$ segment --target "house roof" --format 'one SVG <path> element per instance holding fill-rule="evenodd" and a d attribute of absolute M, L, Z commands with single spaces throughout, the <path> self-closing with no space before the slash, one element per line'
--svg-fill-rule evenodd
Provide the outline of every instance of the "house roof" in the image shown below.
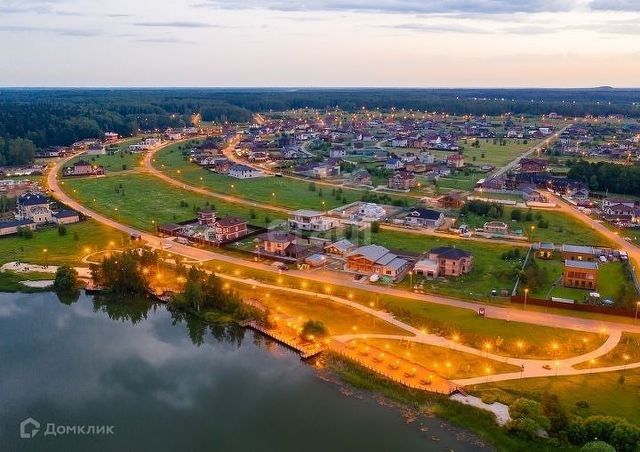
<path fill-rule="evenodd" d="M 50 198 L 40 193 L 29 192 L 22 195 L 18 198 L 18 204 L 25 206 L 30 206 L 34 205 L 47 204 L 50 202 Z"/>
<path fill-rule="evenodd" d="M 387 249 L 378 245 L 368 245 L 360 247 L 349 253 L 347 257 L 355 256 L 360 255 L 366 259 L 371 261 L 376 262 L 391 252 Z"/>
<path fill-rule="evenodd" d="M 244 219 L 237 217 L 233 217 L 229 216 L 221 219 L 217 221 L 217 225 L 224 227 L 229 227 L 247 223 Z"/>
<path fill-rule="evenodd" d="M 562 249 L 563 252 L 577 253 L 582 254 L 587 254 L 596 255 L 595 250 L 594 248 L 589 246 L 573 245 L 569 245 L 563 244 Z"/>
<path fill-rule="evenodd" d="M 419 218 L 429 220 L 437 220 L 443 215 L 441 212 L 431 209 L 419 208 L 419 207 L 411 210 L 408 215 L 415 218 Z"/>
<path fill-rule="evenodd" d="M 431 249 L 430 254 L 434 254 L 441 258 L 450 259 L 456 260 L 464 258 L 472 257 L 472 254 L 468 252 L 461 249 L 450 247 L 438 247 Z"/>
<path fill-rule="evenodd" d="M 12 220 L 1 222 L 0 223 L 0 229 L 19 226 L 24 226 L 29 225 L 34 223 L 33 221 L 24 219 L 26 220 Z"/>
<path fill-rule="evenodd" d="M 322 212 L 306 209 L 300 209 L 291 213 L 291 215 L 296 216 L 308 217 L 312 217 L 323 216 Z"/>
<path fill-rule="evenodd" d="M 67 218 L 79 216 L 80 215 L 76 212 L 72 210 L 61 210 L 53 214 L 54 217 L 59 218 Z"/>
<path fill-rule="evenodd" d="M 354 245 L 349 241 L 345 239 L 344 239 L 337 241 L 325 246 L 325 249 L 329 247 L 335 247 L 335 248 L 344 252 L 348 251 L 353 248 Z"/>
<path fill-rule="evenodd" d="M 264 241 L 283 243 L 295 241 L 296 237 L 288 232 L 280 231 L 270 231 L 265 233 L 260 236 L 260 239 Z"/>
<path fill-rule="evenodd" d="M 565 266 L 568 267 L 574 268 L 585 269 L 597 270 L 599 265 L 595 262 L 582 261 L 572 260 L 565 260 Z"/>
<path fill-rule="evenodd" d="M 230 171 L 258 171 L 246 165 L 240 164 L 236 164 L 231 167 L 230 166 Z"/>

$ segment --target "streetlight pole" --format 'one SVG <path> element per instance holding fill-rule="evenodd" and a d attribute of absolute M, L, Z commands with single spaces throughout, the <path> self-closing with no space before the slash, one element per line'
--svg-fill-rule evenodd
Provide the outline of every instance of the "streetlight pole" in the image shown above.
<path fill-rule="evenodd" d="M 527 300 L 529 289 L 527 288 L 524 289 L 525 294 L 524 299 L 524 305 L 523 310 L 526 310 L 526 306 Z"/>
<path fill-rule="evenodd" d="M 634 323 L 637 323 L 638 313 L 639 308 L 640 306 L 640 302 L 636 302 L 636 306 L 634 319 Z"/>

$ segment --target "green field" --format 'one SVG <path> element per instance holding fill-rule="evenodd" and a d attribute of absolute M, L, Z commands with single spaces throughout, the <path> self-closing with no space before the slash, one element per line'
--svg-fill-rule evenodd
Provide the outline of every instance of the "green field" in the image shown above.
<path fill-rule="evenodd" d="M 564 265 L 561 259 L 546 260 L 537 258 L 536 262 L 539 267 L 546 269 L 548 276 L 547 284 L 532 291 L 532 296 L 542 298 L 558 297 L 576 300 L 577 301 L 583 301 L 590 291 L 564 287 L 561 281 L 564 269 Z M 605 299 L 609 298 L 614 300 L 620 289 L 626 283 L 633 284 L 633 281 L 628 281 L 625 275 L 622 262 L 613 262 L 600 265 L 597 292 Z"/>
<path fill-rule="evenodd" d="M 455 279 L 437 280 L 426 280 L 424 284 L 425 290 L 460 297 L 486 301 L 492 289 L 507 289 L 511 291 L 515 282 L 515 274 L 522 264 L 518 262 L 512 262 L 501 259 L 501 255 L 514 247 L 454 239 L 447 239 L 419 234 L 414 234 L 382 229 L 380 232 L 371 235 L 372 242 L 381 245 L 398 252 L 421 253 L 428 252 L 431 248 L 439 246 L 453 246 L 471 252 L 474 258 L 473 270 L 468 274 Z M 409 284 L 408 277 L 402 283 Z"/>
<path fill-rule="evenodd" d="M 481 173 L 471 173 L 466 175 L 462 172 L 459 173 L 454 173 L 450 176 L 446 177 L 442 177 L 438 179 L 436 185 L 439 193 L 445 193 L 454 190 L 474 191 L 477 181 L 486 176 Z"/>
<path fill-rule="evenodd" d="M 88 207 L 106 215 L 140 229 L 150 231 L 154 231 L 153 220 L 158 224 L 189 220 L 196 217 L 196 209 L 208 206 L 214 207 L 220 216 L 230 215 L 242 217 L 256 224 L 265 224 L 265 217 L 274 220 L 285 217 L 274 212 L 262 210 L 257 206 L 253 208 L 256 218 L 251 218 L 251 207 L 228 203 L 216 198 L 211 198 L 172 186 L 152 176 L 139 174 L 131 174 L 106 178 L 79 178 L 66 180 L 64 186 L 66 192 Z"/>
<path fill-rule="evenodd" d="M 65 264 L 76 265 L 80 264 L 83 257 L 88 254 L 103 249 L 120 248 L 124 245 L 128 247 L 129 237 L 125 234 L 91 220 L 67 226 L 67 233 L 63 236 L 59 235 L 57 228 L 49 228 L 36 231 L 32 239 L 28 239 L 16 236 L 0 238 L 0 263 L 15 261 L 20 261 L 28 263 L 58 265 Z"/>
<path fill-rule="evenodd" d="M 540 141 L 534 140 L 530 140 L 525 144 L 523 140 L 507 139 L 507 143 L 504 147 L 493 143 L 493 139 L 487 139 L 479 139 L 480 147 L 478 148 L 471 146 L 473 139 L 468 139 L 466 145 L 462 139 L 458 144 L 464 148 L 463 153 L 466 164 L 471 164 L 479 166 L 487 164 L 499 167 L 503 166 L 512 161 L 536 145 Z"/>
<path fill-rule="evenodd" d="M 459 222 L 474 228 L 482 228 L 485 222 L 495 220 L 502 221 L 510 225 L 511 232 L 519 229 L 528 236 L 531 234 L 531 226 L 534 226 L 532 238 L 533 242 L 548 242 L 560 244 L 571 244 L 601 246 L 606 246 L 610 244 L 608 239 L 580 221 L 560 212 L 552 210 L 547 211 L 539 210 L 532 210 L 533 219 L 529 221 L 524 220 L 528 209 L 519 209 L 522 213 L 522 221 L 511 221 L 511 212 L 515 209 L 512 207 L 504 207 L 503 217 L 497 219 L 480 216 L 469 212 L 465 217 L 460 217 Z M 548 227 L 540 227 L 540 219 L 548 223 Z"/>
<path fill-rule="evenodd" d="M 635 424 L 640 424 L 640 393 L 638 389 L 640 385 L 640 373 L 636 370 L 629 370 L 625 372 L 616 372 L 547 378 L 540 378 L 508 381 L 466 388 L 473 394 L 481 396 L 485 399 L 494 400 L 509 404 L 519 397 L 540 400 L 545 391 L 556 394 L 560 401 L 569 412 L 582 417 L 593 415 L 610 415 L 622 417 Z M 580 408 L 575 404 L 581 401 L 587 402 L 589 406 L 585 408 Z M 618 380 L 622 374 L 626 379 L 622 385 Z"/>
<path fill-rule="evenodd" d="M 123 151 L 112 153 L 109 149 L 105 155 L 90 155 L 82 154 L 70 160 L 65 166 L 70 166 L 77 161 L 84 160 L 88 161 L 94 165 L 102 165 L 105 169 L 105 173 L 111 173 L 140 168 L 142 161 L 142 154 L 134 154 L 127 151 Z"/>
<path fill-rule="evenodd" d="M 185 182 L 191 185 L 208 189 L 214 192 L 233 195 L 260 203 L 284 207 L 292 210 L 306 208 L 304 209 L 326 210 L 335 208 L 344 204 L 360 200 L 364 192 L 360 190 L 342 188 L 342 194 L 332 194 L 334 188 L 317 184 L 315 191 L 309 191 L 310 182 L 289 178 L 271 176 L 244 180 L 211 172 L 186 160 L 179 148 L 182 146 L 178 144 L 159 150 L 155 157 L 154 166 L 174 178 Z"/>

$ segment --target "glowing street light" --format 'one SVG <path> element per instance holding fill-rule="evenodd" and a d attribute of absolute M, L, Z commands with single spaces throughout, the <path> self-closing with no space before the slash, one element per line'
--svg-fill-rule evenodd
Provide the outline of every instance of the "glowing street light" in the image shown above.
<path fill-rule="evenodd" d="M 524 290 L 525 295 L 524 299 L 524 303 L 523 310 L 526 310 L 526 306 L 529 290 L 530 289 L 526 288 Z"/>

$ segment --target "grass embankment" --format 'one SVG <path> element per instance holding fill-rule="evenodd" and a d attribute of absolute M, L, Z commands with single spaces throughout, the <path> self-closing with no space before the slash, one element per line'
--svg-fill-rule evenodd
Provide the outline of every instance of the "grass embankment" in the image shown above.
<path fill-rule="evenodd" d="M 320 296 L 327 293 L 345 298 L 352 297 L 353 301 L 368 306 L 373 303 L 374 307 L 392 312 L 399 319 L 417 328 L 424 329 L 428 332 L 452 338 L 457 334 L 460 343 L 481 350 L 489 343 L 492 353 L 519 358 L 564 358 L 578 355 L 597 348 L 607 339 L 604 335 L 534 325 L 480 317 L 471 310 L 404 298 L 371 293 L 367 291 L 324 284 L 289 276 L 285 274 L 278 275 L 271 272 L 240 267 L 217 261 L 210 261 L 203 265 L 208 269 L 233 276 L 249 278 L 266 283 L 316 292 Z M 272 291 L 261 288 L 256 298 L 262 299 Z M 553 347 L 554 343 L 558 344 L 557 351 Z"/>
<path fill-rule="evenodd" d="M 205 196 L 172 186 L 152 176 L 139 174 L 130 174 L 125 176 L 114 176 L 107 179 L 95 178 L 71 179 L 65 181 L 63 188 L 71 196 L 88 207 L 100 213 L 142 230 L 154 231 L 154 221 L 158 224 L 189 220 L 196 217 L 196 208 L 214 207 L 220 217 L 228 215 L 244 218 L 254 224 L 265 225 L 267 220 L 286 219 L 284 215 L 254 207 L 229 203 L 219 199 Z M 251 218 L 252 210 L 257 218 Z"/>
<path fill-rule="evenodd" d="M 21 281 L 52 280 L 55 275 L 48 273 L 40 273 L 36 272 L 24 273 L 16 273 L 8 271 L 4 272 L 0 272 L 0 292 L 13 292 L 34 293 L 51 290 L 47 288 L 45 289 L 30 287 L 26 286 L 20 283 Z"/>
<path fill-rule="evenodd" d="M 268 204 L 293 209 L 303 209 L 328 210 L 349 203 L 360 200 L 365 192 L 361 190 L 342 188 L 343 193 L 332 195 L 333 188 L 317 184 L 315 191 L 310 191 L 309 186 L 312 182 L 272 176 L 243 180 L 220 174 L 214 173 L 186 160 L 182 154 L 181 145 L 177 144 L 160 150 L 155 156 L 154 166 L 171 177 L 197 187 L 204 188 L 219 193 L 237 196 L 261 204 Z"/>
<path fill-rule="evenodd" d="M 443 238 L 402 232 L 390 230 L 381 230 L 377 233 L 370 234 L 372 242 L 381 245 L 398 252 L 405 252 L 416 254 L 427 252 L 432 248 L 442 246 L 452 246 L 472 253 L 474 261 L 472 271 L 465 275 L 455 278 L 424 280 L 424 291 L 477 300 L 487 301 L 492 289 L 506 289 L 510 292 L 514 285 L 517 272 L 521 267 L 523 262 L 503 260 L 500 256 L 514 247 L 503 245 Z M 404 285 L 410 284 L 409 278 L 405 276 Z M 420 280 L 414 278 L 414 285 Z M 523 257 L 527 251 L 523 248 Z"/>
<path fill-rule="evenodd" d="M 625 371 L 545 378 L 539 378 L 507 381 L 482 385 L 475 388 L 466 388 L 472 393 L 480 396 L 487 402 L 497 401 L 509 404 L 519 397 L 540 400 L 545 391 L 555 394 L 559 397 L 560 401 L 569 412 L 581 417 L 587 417 L 593 415 L 610 415 L 622 417 L 633 423 L 640 425 L 640 373 L 635 369 Z M 620 383 L 620 376 L 624 376 L 624 383 Z"/>
<path fill-rule="evenodd" d="M 233 283 L 233 287 L 243 299 L 259 299 L 261 303 L 270 308 L 272 316 L 278 316 L 284 319 L 292 319 L 301 324 L 308 320 L 318 320 L 324 323 L 331 335 L 353 334 L 353 326 L 357 326 L 357 334 L 380 334 L 411 335 L 408 332 L 358 310 L 326 300 L 320 297 L 316 298 L 308 296 L 297 295 L 282 291 L 269 291 L 265 293 L 265 289 L 259 288 L 253 289 L 248 285 Z"/>
<path fill-rule="evenodd" d="M 506 430 L 497 425 L 491 413 L 454 402 L 441 395 L 410 389 L 390 381 L 340 357 L 331 355 L 326 358 L 327 366 L 345 382 L 355 387 L 380 394 L 394 401 L 426 415 L 435 415 L 453 424 L 472 431 L 488 442 L 495 446 L 498 450 L 511 451 L 529 451 L 534 448 L 539 451 L 550 451 L 558 449 L 546 444 L 545 440 L 539 440 L 534 443 L 517 438 L 508 434 Z"/>
<path fill-rule="evenodd" d="M 441 347 L 413 342 L 382 339 L 367 339 L 358 342 L 359 346 L 370 345 L 391 354 L 407 359 L 421 365 L 440 376 L 449 380 L 482 376 L 488 374 L 517 372 L 521 369 L 517 366 L 485 358 L 456 350 L 452 348 Z"/>

